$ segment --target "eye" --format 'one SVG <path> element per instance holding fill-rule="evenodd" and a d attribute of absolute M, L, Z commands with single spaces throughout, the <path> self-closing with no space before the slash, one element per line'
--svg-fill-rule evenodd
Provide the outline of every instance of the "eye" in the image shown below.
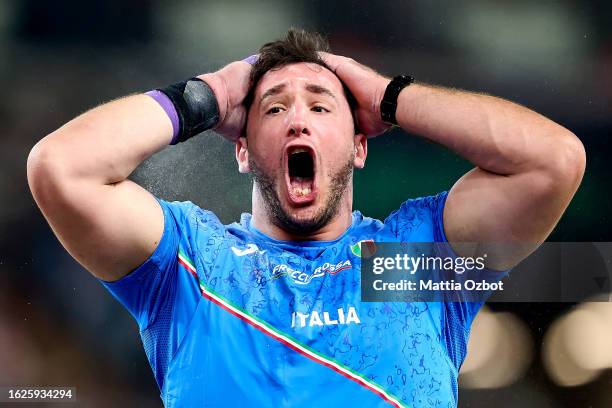
<path fill-rule="evenodd" d="M 265 113 L 268 114 L 275 114 L 280 113 L 283 108 L 279 106 L 275 106 L 271 108 Z"/>
<path fill-rule="evenodd" d="M 313 107 L 312 110 L 319 113 L 326 112 L 331 112 L 323 106 L 317 105 Z"/>

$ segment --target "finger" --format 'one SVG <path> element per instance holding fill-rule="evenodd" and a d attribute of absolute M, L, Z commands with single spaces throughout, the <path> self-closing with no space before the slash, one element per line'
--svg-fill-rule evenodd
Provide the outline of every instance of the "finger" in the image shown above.
<path fill-rule="evenodd" d="M 339 66 L 343 61 L 345 57 L 344 57 L 321 51 L 319 54 L 320 56 L 323 60 L 333 72 L 337 72 L 336 71 Z"/>

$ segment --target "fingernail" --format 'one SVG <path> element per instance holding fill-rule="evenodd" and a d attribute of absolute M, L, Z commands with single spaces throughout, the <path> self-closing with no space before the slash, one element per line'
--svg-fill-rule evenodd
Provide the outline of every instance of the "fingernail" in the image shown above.
<path fill-rule="evenodd" d="M 244 59 L 243 61 L 248 63 L 252 65 L 255 64 L 258 59 L 258 54 L 254 54 Z"/>

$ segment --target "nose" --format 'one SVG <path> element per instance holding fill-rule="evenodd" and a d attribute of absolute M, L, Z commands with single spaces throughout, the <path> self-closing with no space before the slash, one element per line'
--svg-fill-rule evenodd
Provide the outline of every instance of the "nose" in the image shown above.
<path fill-rule="evenodd" d="M 293 136 L 310 135 L 310 130 L 307 121 L 305 113 L 303 108 L 295 105 L 292 109 L 292 115 L 289 115 L 288 134 L 289 136 Z"/>
<path fill-rule="evenodd" d="M 289 135 L 294 136 L 295 136 L 304 134 L 309 136 L 310 132 L 308 128 L 305 124 L 304 122 L 293 122 L 290 127 L 289 130 Z"/>

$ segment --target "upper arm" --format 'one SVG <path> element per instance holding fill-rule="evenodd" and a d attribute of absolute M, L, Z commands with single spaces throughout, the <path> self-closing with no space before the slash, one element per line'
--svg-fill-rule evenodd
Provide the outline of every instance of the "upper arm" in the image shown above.
<path fill-rule="evenodd" d="M 479 244 L 479 253 L 494 254 L 488 257 L 488 267 L 495 269 L 507 269 L 515 265 L 527 256 L 548 237 L 564 212 L 578 187 L 584 171 L 584 151 L 580 143 L 570 142 L 569 148 L 560 151 L 563 155 L 548 158 L 550 164 L 546 168 L 536 169 L 512 175 L 501 175 L 492 173 L 478 167 L 471 170 L 458 180 L 449 192 L 443 216 L 445 230 L 448 241 L 453 243 L 468 242 Z M 453 248 L 461 255 L 468 256 L 473 255 L 457 245 L 452 243 Z"/>
<path fill-rule="evenodd" d="M 61 243 L 76 260 L 98 278 L 109 281 L 118 280 L 140 265 L 153 253 L 162 236 L 164 225 L 163 211 L 154 196 L 130 180 L 126 180 L 110 185 L 93 183 L 89 180 L 66 176 L 56 157 L 44 147 L 36 146 L 32 151 L 28 160 L 28 181 L 35 200 Z"/>

